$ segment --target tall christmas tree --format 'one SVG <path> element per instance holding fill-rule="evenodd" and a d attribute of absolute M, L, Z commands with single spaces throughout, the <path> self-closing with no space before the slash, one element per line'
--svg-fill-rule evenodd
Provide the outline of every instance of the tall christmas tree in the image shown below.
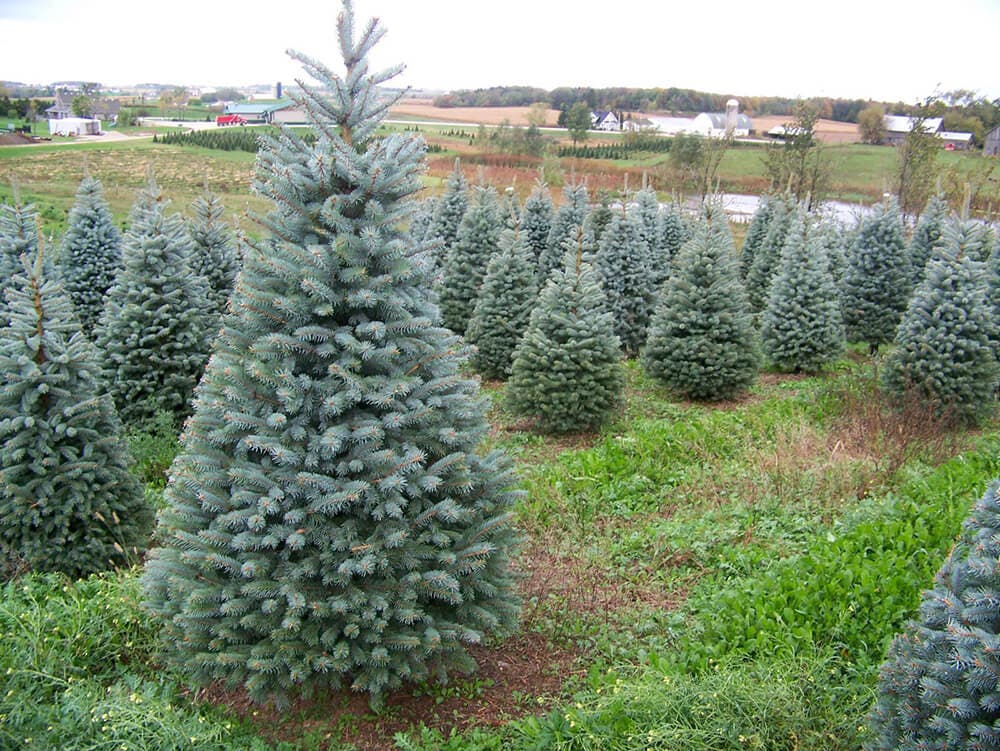
<path fill-rule="evenodd" d="M 159 411 L 171 412 L 180 421 L 189 414 L 191 397 L 207 360 L 211 336 L 218 321 L 216 311 L 210 307 L 207 282 L 190 270 L 192 246 L 179 215 L 166 215 L 167 202 L 151 174 L 147 185 L 139 194 L 130 214 L 130 225 L 123 242 L 123 269 L 109 291 L 97 338 L 106 377 L 120 415 L 126 423 L 139 423 L 153 419 Z"/>
<path fill-rule="evenodd" d="M 514 350 L 526 328 L 537 297 L 535 265 L 523 233 L 505 229 L 500 240 L 500 251 L 491 259 L 468 329 L 466 340 L 477 347 L 471 359 L 473 367 L 486 378 L 506 379 L 509 374 Z"/>
<path fill-rule="evenodd" d="M 489 186 L 477 186 L 474 190 L 474 198 L 461 222 L 456 240 L 443 264 L 439 296 L 443 324 L 458 334 L 464 334 L 471 318 L 490 259 L 496 253 L 503 225 L 496 190 Z"/>
<path fill-rule="evenodd" d="M 911 292 L 911 271 L 898 204 L 893 199 L 876 208 L 872 215 L 863 219 L 848 255 L 848 264 L 843 280 L 843 310 L 848 341 L 867 341 L 873 354 L 881 344 L 892 341 Z"/>
<path fill-rule="evenodd" d="M 933 588 L 924 593 L 918 620 L 909 623 L 893 643 L 880 671 L 877 699 L 868 717 L 873 736 L 866 746 L 871 751 L 898 751 L 994 749 L 1000 747 L 1000 581 L 997 563 L 1000 558 L 1000 500 L 997 496 L 998 484 L 992 484 L 964 524 L 961 539 L 939 571 Z"/>
<path fill-rule="evenodd" d="M 798 372 L 814 372 L 836 359 L 843 352 L 844 338 L 838 291 L 830 271 L 827 255 L 816 226 L 803 207 L 795 207 L 775 278 L 771 286 L 768 304 L 762 317 L 761 338 L 764 353 L 779 369 Z"/>
<path fill-rule="evenodd" d="M 637 354 L 645 342 L 648 327 L 656 302 L 656 291 L 655 278 L 651 268 L 650 252 L 642 234 L 642 223 L 638 216 L 616 212 L 600 242 L 594 265 L 599 274 L 618 337 L 626 355 L 631 356 Z"/>
<path fill-rule="evenodd" d="M 220 314 L 225 310 L 239 266 L 239 255 L 229 226 L 224 222 L 225 208 L 219 197 L 207 189 L 192 204 L 193 217 L 187 223 L 188 233 L 193 243 L 190 266 L 193 273 L 204 278 L 208 283 L 211 306 Z"/>
<path fill-rule="evenodd" d="M 644 370 L 673 390 L 696 399 L 715 400 L 730 398 L 750 386 L 756 378 L 759 358 L 746 293 L 738 277 L 738 267 L 731 236 L 720 207 L 707 206 L 707 214 L 696 226 L 693 235 L 674 260 L 673 272 L 663 287 L 642 356 Z"/>
<path fill-rule="evenodd" d="M 7 291 L 10 323 L 0 334 L 0 550 L 7 562 L 20 561 L 32 570 L 58 571 L 77 577 L 137 560 L 152 525 L 152 510 L 146 505 L 141 486 L 128 470 L 128 459 L 114 407 L 101 378 L 96 351 L 82 332 L 70 301 L 62 286 L 42 278 L 41 264 L 37 258 L 34 264 L 26 263 Z"/>
<path fill-rule="evenodd" d="M 946 228 L 943 247 L 937 247 L 926 266 L 923 280 L 913 296 L 900 324 L 895 340 L 896 347 L 890 354 L 882 374 L 882 387 L 897 397 L 910 390 L 934 404 L 941 413 L 968 422 L 976 422 L 992 413 L 994 405 L 993 394 L 1000 373 L 993 344 L 997 337 L 997 323 L 987 302 L 987 282 L 985 265 L 966 254 L 961 247 L 961 228 L 953 225 Z"/>
<path fill-rule="evenodd" d="M 539 298 L 526 331 L 514 354 L 507 396 L 509 406 L 516 413 L 537 419 L 540 428 L 556 434 L 597 428 L 609 418 L 620 400 L 624 382 L 620 362 L 620 347 L 596 272 L 584 261 L 582 228 L 577 228 L 576 247 L 564 254 L 564 268 L 553 272 Z"/>
<path fill-rule="evenodd" d="M 337 75 L 315 60 L 292 52 L 319 85 L 303 83 L 300 100 L 317 140 L 311 144 L 290 131 L 267 141 L 258 156 L 257 190 L 276 204 L 264 221 L 272 236 L 249 249 L 174 466 L 159 523 L 160 548 L 151 553 L 143 579 L 146 606 L 162 621 L 171 659 L 195 680 L 243 684 L 254 699 L 283 701 L 290 693 L 346 684 L 374 699 L 401 684 L 474 667 L 466 647 L 515 625 L 519 606 L 508 561 L 518 536 L 511 526 L 511 508 L 518 495 L 508 458 L 476 451 L 488 428 L 476 383 L 460 376 L 465 350 L 458 337 L 439 325 L 439 312 L 429 297 L 425 266 L 410 259 L 413 244 L 403 229 L 420 186 L 424 149 L 421 139 L 401 133 L 378 137 L 375 132 L 391 103 L 376 93 L 399 69 L 371 74 L 366 58 L 383 33 L 373 19 L 355 39 L 352 5 L 346 0 L 337 25 L 346 74 Z"/>
<path fill-rule="evenodd" d="M 60 261 L 60 276 L 85 333 L 92 334 L 103 310 L 107 293 L 114 282 L 122 266 L 121 254 L 122 236 L 115 224 L 100 181 L 88 175 L 81 182 L 67 220 L 67 229 L 62 241 L 62 251 Z"/>

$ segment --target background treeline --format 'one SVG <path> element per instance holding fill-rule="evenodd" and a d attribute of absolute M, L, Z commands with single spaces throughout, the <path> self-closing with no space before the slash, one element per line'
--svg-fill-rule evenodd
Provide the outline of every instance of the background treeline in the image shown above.
<path fill-rule="evenodd" d="M 537 102 L 544 102 L 554 109 L 566 111 L 578 102 L 585 102 L 592 110 L 665 111 L 684 113 L 724 111 L 726 101 L 733 95 L 704 92 L 682 88 L 574 87 L 560 87 L 550 91 L 526 86 L 497 86 L 481 89 L 452 91 L 436 98 L 434 104 L 440 107 L 460 107 L 528 106 Z M 857 122 L 859 113 L 873 102 L 867 100 L 817 97 L 805 100 L 788 97 L 764 96 L 738 96 L 742 111 L 752 116 L 793 114 L 796 105 L 805 101 L 815 108 L 821 118 L 845 122 Z M 991 101 L 968 90 L 957 90 L 933 96 L 932 106 L 935 115 L 957 123 L 963 118 L 976 117 L 988 129 L 1000 123 L 1000 99 Z M 880 102 L 886 112 L 893 114 L 916 114 L 921 104 L 898 102 Z"/>

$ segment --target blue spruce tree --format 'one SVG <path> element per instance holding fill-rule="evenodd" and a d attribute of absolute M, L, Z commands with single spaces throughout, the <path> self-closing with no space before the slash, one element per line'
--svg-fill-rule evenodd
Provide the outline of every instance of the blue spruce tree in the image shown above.
<path fill-rule="evenodd" d="M 749 387 L 756 378 L 759 358 L 746 293 L 738 277 L 738 267 L 731 234 L 720 207 L 709 205 L 706 209 L 707 215 L 698 222 L 691 237 L 674 260 L 673 273 L 665 283 L 651 324 L 647 343 L 642 354 L 642 366 L 652 376 L 671 389 L 694 399 L 717 400 L 729 398 Z"/>
<path fill-rule="evenodd" d="M 572 242 L 576 235 L 577 228 L 582 227 L 589 212 L 589 199 L 586 186 L 581 183 L 574 185 L 566 185 L 563 190 L 564 201 L 557 209 L 553 220 L 546 249 L 539 258 L 538 269 L 540 285 L 544 285 L 552 271 L 562 267 L 567 242 Z"/>
<path fill-rule="evenodd" d="M 848 255 L 847 266 L 843 279 L 843 311 L 848 342 L 866 341 L 872 354 L 877 352 L 880 345 L 892 341 L 912 291 L 910 262 L 906 247 L 901 216 L 898 205 L 893 199 L 876 208 L 872 215 L 863 219 Z"/>
<path fill-rule="evenodd" d="M 152 420 L 160 410 L 173 414 L 178 422 L 189 414 L 191 398 L 206 363 L 211 340 L 219 316 L 211 306 L 207 283 L 190 269 L 192 246 L 179 215 L 165 213 L 168 203 L 151 175 L 147 186 L 140 192 L 130 214 L 130 225 L 123 242 L 123 269 L 110 290 L 99 328 L 97 340 L 106 378 L 120 416 L 126 423 L 137 424 Z"/>
<path fill-rule="evenodd" d="M 770 198 L 767 203 L 770 208 L 770 218 L 767 224 L 767 232 L 755 250 L 749 251 L 753 260 L 744 278 L 748 298 L 753 312 L 758 313 L 763 312 L 769 298 L 771 284 L 776 273 L 781 254 L 789 228 L 792 214 L 795 209 L 795 200 L 790 196 Z"/>
<path fill-rule="evenodd" d="M 993 394 L 1000 373 L 994 348 L 998 325 L 987 302 L 986 265 L 963 252 L 962 244 L 962 227 L 951 225 L 945 229 L 944 246 L 936 248 L 926 267 L 923 280 L 915 292 L 898 329 L 893 350 L 882 373 L 882 387 L 897 398 L 910 390 L 935 406 L 940 414 L 975 424 L 992 413 L 994 406 Z"/>
<path fill-rule="evenodd" d="M 924 593 L 918 620 L 910 622 L 892 644 L 880 672 L 877 698 L 868 718 L 874 736 L 867 744 L 868 751 L 963 751 L 1000 748 L 1000 580 L 997 563 L 1000 558 L 1000 500 L 997 496 L 998 484 L 992 484 L 964 524 L 961 538 L 937 574 L 933 588 Z"/>
<path fill-rule="evenodd" d="M 23 257 L 29 263 L 33 263 L 39 247 L 38 224 L 38 214 L 33 205 L 21 203 L 16 185 L 14 191 L 14 202 L 10 204 L 0 204 L 0 293 L 10 287 L 16 275 L 23 271 Z M 0 295 L 0 310 L 5 318 L 6 300 Z M 46 276 L 51 278 L 51 273 L 46 268 Z M 48 258 L 43 261 L 48 265 Z"/>
<path fill-rule="evenodd" d="M 500 234 L 503 228 L 497 193 L 491 186 L 476 186 L 473 201 L 462 220 L 456 240 L 443 263 L 439 296 L 443 324 L 456 333 L 464 334 L 471 318 L 489 262 L 497 250 Z"/>
<path fill-rule="evenodd" d="M 207 280 L 211 307 L 220 314 L 225 310 L 239 267 L 239 256 L 231 230 L 224 220 L 225 208 L 218 196 L 206 189 L 203 194 L 195 199 L 192 205 L 193 216 L 187 223 L 187 230 L 193 244 L 190 265 L 192 273 Z"/>
<path fill-rule="evenodd" d="M 526 328 L 537 297 L 535 264 L 525 241 L 524 233 L 505 229 L 500 240 L 500 251 L 491 259 L 468 329 L 466 340 L 477 347 L 470 361 L 476 371 L 487 378 L 505 380 L 509 375 L 514 350 Z"/>
<path fill-rule="evenodd" d="M 764 354 L 778 369 L 797 372 L 815 372 L 837 359 L 843 350 L 844 338 L 838 291 L 830 271 L 828 258 L 816 225 L 803 207 L 795 207 L 775 277 L 771 286 L 768 304 L 762 316 L 761 338 Z"/>
<path fill-rule="evenodd" d="M 404 230 L 423 169 L 424 142 L 408 134 L 375 135 L 391 103 L 376 93 L 399 69 L 372 74 L 366 58 L 383 33 L 374 19 L 355 39 L 352 5 L 346 0 L 337 25 L 346 74 L 337 75 L 317 61 L 292 52 L 318 84 L 302 84 L 304 108 L 316 140 L 312 144 L 290 131 L 268 140 L 258 156 L 256 189 L 276 204 L 264 221 L 272 237 L 250 246 L 184 436 L 182 452 L 174 464 L 158 529 L 164 546 L 151 552 L 143 578 L 146 605 L 162 622 L 171 660 L 198 683 L 219 680 L 246 687 L 253 699 L 285 702 L 290 694 L 343 685 L 369 694 L 374 702 L 405 681 L 420 681 L 475 667 L 466 648 L 515 625 L 519 608 L 508 561 L 517 536 L 511 526 L 515 479 L 504 455 L 476 453 L 488 427 L 476 383 L 460 376 L 465 350 L 458 337 L 439 325 L 423 265 L 411 260 L 412 242 Z"/>
<path fill-rule="evenodd" d="M 921 282 L 926 265 L 935 250 L 942 242 L 942 236 L 948 216 L 948 206 L 942 195 L 934 195 L 929 199 L 928 203 L 920 217 L 909 243 L 908 252 L 911 271 L 911 284 L 914 288 Z"/>
<path fill-rule="evenodd" d="M 440 263 L 444 261 L 457 239 L 459 228 L 468 207 L 468 183 L 461 168 L 460 161 L 456 158 L 454 168 L 446 182 L 445 191 L 436 202 L 434 217 L 426 239 L 435 241 L 437 250 L 436 255 Z"/>
<path fill-rule="evenodd" d="M 615 332 L 627 357 L 637 354 L 645 342 L 648 327 L 656 302 L 657 291 L 648 247 L 642 235 L 642 223 L 638 216 L 617 212 L 613 217 L 599 244 L 594 264 L 602 283 L 608 307 L 614 322 Z"/>
<path fill-rule="evenodd" d="M 522 214 L 522 219 L 520 231 L 524 234 L 524 240 L 530 251 L 536 270 L 541 257 L 547 247 L 554 217 L 554 209 L 552 197 L 547 185 L 543 182 L 537 181 L 525 202 Z"/>
<path fill-rule="evenodd" d="M 61 572 L 77 577 L 136 561 L 152 527 L 152 510 L 146 505 L 141 486 L 129 471 L 127 454 L 114 406 L 100 375 L 97 353 L 83 334 L 69 298 L 59 284 L 43 279 L 38 257 L 33 265 L 26 263 L 7 291 L 10 321 L 0 336 L 0 550 L 8 564 L 18 560 L 32 570 Z"/>
<path fill-rule="evenodd" d="M 672 203 L 660 210 L 659 229 L 660 243 L 669 268 L 673 259 L 689 236 L 688 226 L 677 203 Z"/>
<path fill-rule="evenodd" d="M 69 295 L 84 332 L 92 336 L 102 313 L 108 291 L 114 282 L 122 266 L 121 254 L 122 236 L 115 224 L 100 181 L 87 175 L 78 188 L 74 204 L 69 213 L 66 233 L 63 237 L 59 271 L 65 290 Z"/>
<path fill-rule="evenodd" d="M 770 224 L 775 212 L 775 201 L 782 200 L 773 196 L 763 195 L 752 217 L 740 252 L 739 261 L 740 278 L 746 280 L 758 252 L 766 239 Z"/>
<path fill-rule="evenodd" d="M 541 293 L 523 337 L 515 350 L 507 394 L 508 405 L 515 413 L 537 420 L 539 427 L 546 432 L 561 433 L 595 429 L 608 420 L 621 398 L 624 382 L 621 365 L 620 347 L 596 272 L 584 259 L 582 228 L 577 227 L 576 248 L 566 251 L 564 268 L 553 272 Z"/>

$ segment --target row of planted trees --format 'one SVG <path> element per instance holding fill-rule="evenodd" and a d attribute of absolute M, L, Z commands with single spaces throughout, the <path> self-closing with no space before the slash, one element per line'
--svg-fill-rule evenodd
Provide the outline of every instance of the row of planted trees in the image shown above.
<path fill-rule="evenodd" d="M 167 204 L 151 176 L 132 208 L 124 237 L 114 223 L 99 180 L 88 175 L 80 185 L 64 237 L 53 252 L 43 247 L 33 207 L 15 202 L 0 215 L 0 261 L 4 291 L 3 379 L 0 394 L 3 492 L 0 538 L 10 568 L 57 570 L 76 576 L 134 559 L 145 546 L 153 517 L 136 480 L 130 475 L 119 420 L 138 426 L 167 411 L 178 425 L 187 413 L 237 270 L 236 249 L 219 201 L 209 193 L 195 201 L 190 222 L 166 212 Z"/>
<path fill-rule="evenodd" d="M 741 254 L 737 254 L 722 206 L 707 202 L 697 217 L 687 217 L 675 206 L 661 207 L 653 191 L 645 187 L 613 209 L 605 203 L 590 204 L 585 186 L 569 186 L 557 212 L 547 188 L 540 182 L 521 208 L 511 195 L 503 199 L 488 185 L 469 188 L 458 165 L 442 197 L 426 201 L 412 231 L 438 250 L 438 284 L 444 323 L 477 346 L 471 363 L 485 378 L 510 379 L 508 398 L 513 410 L 539 418 L 543 429 L 561 431 L 593 428 L 607 418 L 616 402 L 620 356 L 639 356 L 646 371 L 680 395 L 708 401 L 733 397 L 752 384 L 763 361 L 782 371 L 817 372 L 841 357 L 847 342 L 867 342 L 872 352 L 896 341 L 882 374 L 882 386 L 892 394 L 915 393 L 944 415 L 973 423 L 990 414 L 997 379 L 996 296 L 1000 281 L 992 229 L 987 224 L 950 217 L 941 197 L 931 200 L 909 241 L 896 204 L 888 202 L 849 228 L 780 194 L 764 198 L 749 227 Z M 547 287 L 579 283 L 584 275 L 592 285 L 584 301 Z M 538 329 L 547 318 L 555 337 L 537 343 Z M 607 387 L 596 388 L 595 374 L 604 373 Z M 529 351 L 534 340 L 540 355 L 533 361 Z"/>

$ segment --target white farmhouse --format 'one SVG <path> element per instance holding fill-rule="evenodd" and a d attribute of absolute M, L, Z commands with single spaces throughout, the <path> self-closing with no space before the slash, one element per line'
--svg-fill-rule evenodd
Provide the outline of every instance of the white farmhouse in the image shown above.
<path fill-rule="evenodd" d="M 603 131 L 620 131 L 622 128 L 620 120 L 614 112 L 608 111 L 598 111 L 592 113 L 592 129 Z"/>

